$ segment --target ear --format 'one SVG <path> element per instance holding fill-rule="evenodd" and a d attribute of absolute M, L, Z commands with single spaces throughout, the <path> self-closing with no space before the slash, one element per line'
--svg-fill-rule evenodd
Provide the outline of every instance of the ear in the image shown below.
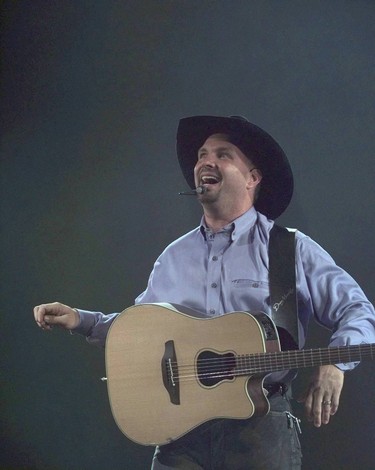
<path fill-rule="evenodd" d="M 248 189 L 255 189 L 260 183 L 262 179 L 262 175 L 261 171 L 257 168 L 252 168 L 249 172 L 249 176 L 247 186 Z"/>

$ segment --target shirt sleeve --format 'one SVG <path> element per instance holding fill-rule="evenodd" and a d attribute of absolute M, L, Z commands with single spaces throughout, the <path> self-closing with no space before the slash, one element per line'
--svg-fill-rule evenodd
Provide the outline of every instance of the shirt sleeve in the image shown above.
<path fill-rule="evenodd" d="M 296 261 L 303 270 L 313 312 L 317 321 L 332 332 L 329 346 L 338 346 L 375 343 L 375 314 L 373 306 L 355 280 L 344 270 L 337 265 L 328 253 L 308 237 L 303 237 L 298 241 L 297 252 L 300 259 Z M 337 365 L 343 370 L 352 369 L 355 363 Z"/>
<path fill-rule="evenodd" d="M 103 348 L 105 347 L 105 343 L 108 331 L 112 323 L 119 314 L 120 313 L 114 313 L 106 315 L 100 312 L 94 312 L 85 310 L 77 309 L 80 319 L 80 324 L 71 332 L 74 334 L 79 334 L 85 336 L 87 341 L 91 344 Z"/>

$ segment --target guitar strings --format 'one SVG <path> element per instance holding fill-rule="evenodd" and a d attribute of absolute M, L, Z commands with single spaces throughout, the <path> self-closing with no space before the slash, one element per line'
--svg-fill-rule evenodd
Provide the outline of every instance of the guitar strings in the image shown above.
<path fill-rule="evenodd" d="M 220 379 L 227 380 L 232 380 L 238 376 L 249 376 L 258 374 L 263 375 L 273 372 L 297 368 L 310 367 L 315 365 L 319 365 L 348 362 L 354 362 L 369 358 L 374 359 L 375 353 L 375 344 L 364 344 L 360 345 L 343 346 L 320 349 L 299 350 L 268 352 L 263 352 L 247 355 L 234 355 L 229 358 L 216 357 L 203 359 L 199 359 L 195 364 L 179 364 L 178 361 L 170 361 L 169 365 L 172 367 L 173 379 L 176 383 L 184 383 L 200 380 L 218 379 L 215 385 L 219 383 Z M 199 361 L 200 368 L 199 371 L 204 373 L 197 374 L 197 362 Z M 167 377 L 171 380 L 170 370 L 167 366 Z"/>
<path fill-rule="evenodd" d="M 275 372 L 294 368 L 311 367 L 315 365 L 321 365 L 334 363 L 353 362 L 369 357 L 373 358 L 373 344 L 361 345 L 343 346 L 320 349 L 280 351 L 272 353 L 259 353 L 248 355 L 233 355 L 229 357 L 221 358 L 220 357 L 201 359 L 197 359 L 197 364 L 178 364 L 178 362 L 172 361 L 170 363 L 173 373 L 173 379 L 177 381 L 196 380 L 197 377 L 201 379 L 218 378 L 227 378 L 232 379 L 236 376 Z M 355 353 L 356 357 L 352 358 L 350 353 Z"/>

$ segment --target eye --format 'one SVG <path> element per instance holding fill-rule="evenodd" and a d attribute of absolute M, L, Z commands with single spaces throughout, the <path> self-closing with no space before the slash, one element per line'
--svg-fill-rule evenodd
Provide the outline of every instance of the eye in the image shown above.
<path fill-rule="evenodd" d="M 230 159 L 231 157 L 231 155 L 229 153 L 225 152 L 221 152 L 220 154 L 219 152 L 218 158 L 221 159 L 228 159 L 226 158 Z"/>

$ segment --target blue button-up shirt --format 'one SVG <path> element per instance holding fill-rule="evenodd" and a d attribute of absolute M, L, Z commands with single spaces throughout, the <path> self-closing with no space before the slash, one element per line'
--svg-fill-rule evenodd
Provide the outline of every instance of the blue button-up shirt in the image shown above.
<path fill-rule="evenodd" d="M 253 208 L 215 234 L 211 232 L 202 219 L 200 226 L 170 244 L 156 261 L 145 291 L 138 296 L 135 303 L 146 303 L 165 302 L 180 305 L 196 311 L 208 317 L 218 316 L 233 311 L 263 311 L 272 317 L 269 288 L 268 253 L 269 233 L 274 223 Z M 375 343 L 375 315 L 374 308 L 353 278 L 336 264 L 326 251 L 304 234 L 296 232 L 296 267 L 300 347 L 304 345 L 307 333 L 309 320 L 314 316 L 318 322 L 332 331 L 330 346 L 368 343 Z M 88 341 L 104 347 L 108 327 L 118 314 L 103 315 L 99 312 L 90 312 L 79 310 L 81 322 L 76 331 L 87 336 Z M 352 368 L 352 364 L 345 364 L 342 368 Z"/>

